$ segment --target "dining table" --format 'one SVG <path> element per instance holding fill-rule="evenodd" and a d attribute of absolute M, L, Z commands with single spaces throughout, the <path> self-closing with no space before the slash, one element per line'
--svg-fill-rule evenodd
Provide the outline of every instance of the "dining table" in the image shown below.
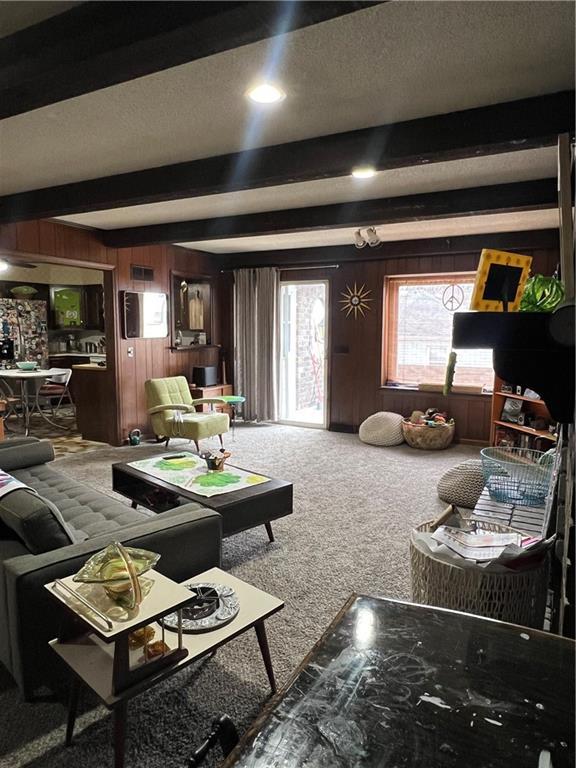
<path fill-rule="evenodd" d="M 0 369 L 0 378 L 6 382 L 10 390 L 14 391 L 13 386 L 19 386 L 20 398 L 25 435 L 30 435 L 30 420 L 34 413 L 38 413 L 42 419 L 53 427 L 64 430 L 68 429 L 66 425 L 59 424 L 50 419 L 40 406 L 40 390 L 43 383 L 51 377 L 62 373 L 61 369 L 54 368 L 44 369 L 38 368 L 34 370 L 6 369 Z"/>

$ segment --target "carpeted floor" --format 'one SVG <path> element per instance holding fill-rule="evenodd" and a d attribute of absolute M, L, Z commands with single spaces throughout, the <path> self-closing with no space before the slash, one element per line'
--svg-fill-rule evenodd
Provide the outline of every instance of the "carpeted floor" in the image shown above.
<path fill-rule="evenodd" d="M 84 439 L 77 428 L 74 409 L 65 404 L 60 408 L 55 416 L 46 411 L 46 415 L 54 421 L 52 425 L 45 421 L 36 412 L 31 420 L 30 435 L 42 439 L 50 439 L 53 444 L 56 458 L 90 451 L 107 447 L 106 444 Z M 5 422 L 6 434 L 6 439 L 23 437 L 23 427 L 22 420 L 12 416 Z M 58 429 L 54 424 L 59 425 L 65 429 Z"/>
<path fill-rule="evenodd" d="M 294 482 L 294 514 L 273 523 L 277 541 L 270 545 L 263 526 L 223 541 L 224 569 L 284 599 L 287 607 L 266 624 L 278 684 L 285 682 L 352 591 L 409 599 L 408 537 L 411 526 L 431 517 L 445 506 L 436 498 L 435 485 L 442 472 L 460 461 L 477 455 L 477 449 L 459 445 L 440 452 L 420 452 L 405 445 L 393 448 L 376 448 L 359 443 L 358 436 L 282 426 L 239 426 L 227 445 L 233 454 L 231 463 Z M 242 731 L 249 725 L 267 699 L 269 688 L 254 634 L 249 632 L 219 651 L 215 658 L 190 671 L 185 671 L 131 703 L 126 765 L 141 768 L 184 768 L 191 749 L 201 741 L 214 717 L 227 711 Z M 28 768 L 101 768 L 112 763 L 110 714 L 85 694 L 74 746 L 63 748 L 65 709 L 60 703 L 23 704 L 9 677 L 0 671 L 0 764 L 5 768 L 24 766 Z M 138 447 L 107 448 L 58 459 L 57 469 L 111 494 L 110 464 L 159 454 L 162 446 L 144 444 Z M 207 767 L 219 764 L 218 752 Z"/>

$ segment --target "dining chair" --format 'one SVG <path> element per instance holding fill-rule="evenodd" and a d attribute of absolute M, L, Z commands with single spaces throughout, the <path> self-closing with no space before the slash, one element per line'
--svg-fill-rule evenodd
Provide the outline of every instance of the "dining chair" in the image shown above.
<path fill-rule="evenodd" d="M 9 383 L 4 379 L 0 378 L 0 400 L 3 400 L 7 404 L 1 417 L 4 422 L 5 430 L 11 433 L 6 420 L 11 416 L 15 416 L 17 420 L 19 419 L 21 414 L 18 409 L 22 405 L 20 397 L 15 395 L 13 390 Z"/>
<path fill-rule="evenodd" d="M 54 368 L 50 370 L 50 376 L 41 384 L 37 397 L 48 400 L 51 406 L 52 414 L 56 414 L 61 406 L 64 399 L 68 400 L 73 410 L 74 408 L 74 402 L 69 388 L 69 384 L 72 373 L 72 369 L 63 369 Z M 54 407 L 54 400 L 59 399 Z"/>

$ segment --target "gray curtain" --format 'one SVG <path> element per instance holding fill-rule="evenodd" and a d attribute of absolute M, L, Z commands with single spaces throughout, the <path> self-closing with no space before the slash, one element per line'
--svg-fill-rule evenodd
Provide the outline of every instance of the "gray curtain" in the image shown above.
<path fill-rule="evenodd" d="M 244 419 L 251 421 L 275 421 L 277 417 L 277 368 L 279 321 L 279 277 L 278 270 L 273 268 L 235 270 L 234 301 L 234 334 L 235 392 L 246 397 L 244 408 Z"/>

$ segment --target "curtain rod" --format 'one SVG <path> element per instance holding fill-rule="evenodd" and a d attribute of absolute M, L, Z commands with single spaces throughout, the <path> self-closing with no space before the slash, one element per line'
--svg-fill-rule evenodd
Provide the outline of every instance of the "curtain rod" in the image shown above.
<path fill-rule="evenodd" d="M 303 270 L 326 269 L 339 269 L 341 265 L 337 264 L 333 264 L 329 265 L 307 266 L 278 267 L 279 271 L 298 271 Z"/>
<path fill-rule="evenodd" d="M 339 264 L 331 264 L 329 265 L 305 266 L 277 267 L 278 271 L 297 271 L 306 270 L 337 269 L 341 268 Z M 258 267 L 241 267 L 237 268 L 229 268 L 220 270 L 221 274 L 230 271 L 234 271 L 237 269 L 247 268 L 258 269 Z"/>

